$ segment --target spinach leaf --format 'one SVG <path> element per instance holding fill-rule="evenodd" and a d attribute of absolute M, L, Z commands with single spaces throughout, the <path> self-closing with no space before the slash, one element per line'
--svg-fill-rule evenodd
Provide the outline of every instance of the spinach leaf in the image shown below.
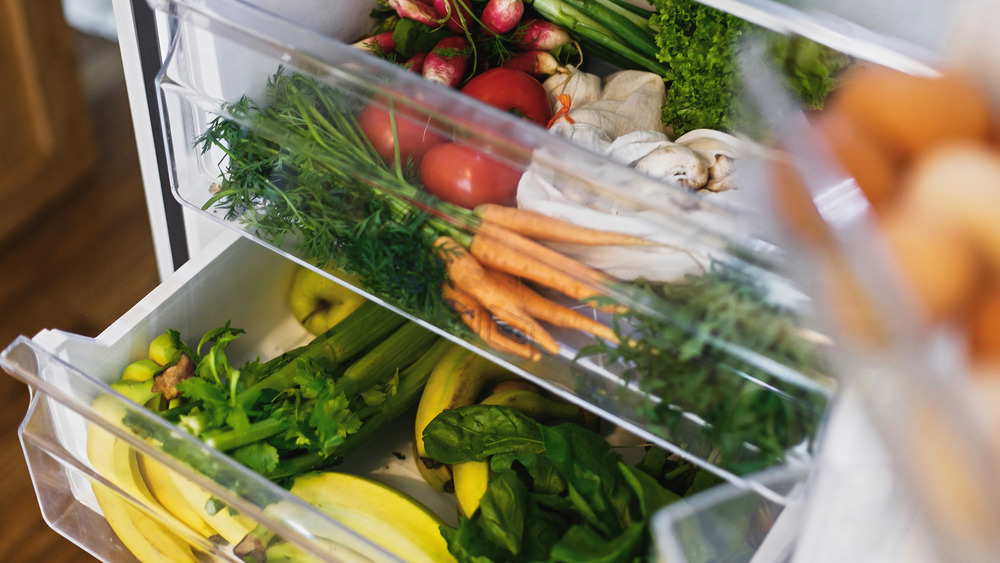
<path fill-rule="evenodd" d="M 572 424 L 563 424 L 553 427 L 541 426 L 546 451 L 551 461 L 567 481 L 569 497 L 586 521 L 607 538 L 616 536 L 632 523 L 642 520 L 635 493 L 618 468 L 621 458 L 611 450 L 610 446 L 602 436 Z"/>
<path fill-rule="evenodd" d="M 456 529 L 445 525 L 440 526 L 440 531 L 447 543 L 449 552 L 453 555 L 458 563 L 492 563 L 505 560 L 506 558 L 501 548 L 486 540 L 477 522 L 463 517 Z"/>
<path fill-rule="evenodd" d="M 586 526 L 572 526 L 551 550 L 550 561 L 556 561 L 560 563 L 620 563 L 644 561 L 648 547 L 646 522 L 635 522 L 627 527 L 618 535 L 610 539 L 605 539 Z"/>
<path fill-rule="evenodd" d="M 544 448 L 541 436 L 541 424 L 511 408 L 495 406 L 467 405 L 457 409 L 444 411 L 429 423 L 423 433 L 427 455 L 440 463 L 453 464 L 468 461 L 483 461 L 495 454 L 508 453 L 521 454 L 543 452 Z"/>
<path fill-rule="evenodd" d="M 479 510 L 475 517 L 486 539 L 497 545 L 501 546 L 512 555 L 516 556 L 520 553 L 525 523 L 527 488 L 515 472 L 508 471 L 491 480 L 487 489 L 480 502 Z"/>

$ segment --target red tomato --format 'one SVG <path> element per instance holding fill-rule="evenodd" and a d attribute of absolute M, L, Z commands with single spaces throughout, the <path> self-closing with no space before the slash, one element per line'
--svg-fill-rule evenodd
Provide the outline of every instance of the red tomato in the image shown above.
<path fill-rule="evenodd" d="M 486 71 L 471 79 L 460 91 L 465 94 L 505 111 L 519 114 L 545 128 L 551 116 L 551 110 L 547 94 L 541 83 L 530 75 L 520 70 L 498 67 Z"/>
<path fill-rule="evenodd" d="M 457 143 L 445 143 L 434 147 L 425 154 L 420 169 L 420 178 L 426 189 L 434 195 L 448 202 L 470 209 L 484 203 L 492 203 L 504 205 L 513 205 L 522 171 L 499 162 L 473 148 Z"/>
<path fill-rule="evenodd" d="M 426 152 L 433 147 L 446 141 L 446 137 L 435 132 L 427 117 L 408 112 L 394 111 L 396 134 L 398 141 L 400 157 L 404 164 L 408 159 L 412 159 L 414 167 L 418 167 Z M 395 161 L 395 141 L 389 111 L 373 103 L 364 108 L 358 118 L 359 125 L 379 155 L 391 164 Z"/>

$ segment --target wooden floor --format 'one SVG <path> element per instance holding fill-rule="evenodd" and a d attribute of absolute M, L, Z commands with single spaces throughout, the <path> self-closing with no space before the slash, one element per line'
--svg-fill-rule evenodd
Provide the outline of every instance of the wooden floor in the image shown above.
<path fill-rule="evenodd" d="M 57 328 L 93 337 L 158 284 L 150 228 L 142 190 L 136 149 L 117 43 L 79 34 L 82 76 L 92 110 L 100 161 L 90 176 L 80 183 L 70 197 L 45 212 L 12 243 L 0 248 L 0 347 L 5 347 L 18 335 L 32 335 L 44 328 Z M 0 370 L 0 562 L 61 562 L 93 561 L 88 555 L 50 529 L 42 519 L 17 437 L 17 428 L 25 413 L 29 396 L 26 386 Z"/>

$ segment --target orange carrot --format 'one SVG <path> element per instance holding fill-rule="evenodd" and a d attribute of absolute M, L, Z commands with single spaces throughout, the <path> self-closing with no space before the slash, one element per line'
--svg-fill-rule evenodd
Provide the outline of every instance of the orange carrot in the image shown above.
<path fill-rule="evenodd" d="M 450 237 L 442 236 L 437 239 L 434 245 L 445 262 L 449 278 L 456 288 L 466 291 L 485 307 L 496 319 L 510 325 L 523 333 L 542 349 L 554 354 L 558 353 L 560 347 L 557 341 L 533 318 L 525 312 L 519 303 L 516 294 L 506 289 L 491 278 L 475 258 Z"/>
<path fill-rule="evenodd" d="M 461 319 L 470 329 L 484 340 L 488 346 L 498 351 L 511 354 L 534 361 L 540 359 L 541 353 L 527 341 L 516 340 L 514 336 L 502 331 L 485 308 L 469 293 L 445 284 L 443 288 L 443 296 L 446 301 L 459 315 Z"/>
<path fill-rule="evenodd" d="M 494 271 L 488 271 L 489 275 L 499 283 L 517 294 L 525 311 L 537 319 L 561 327 L 579 330 L 610 341 L 618 343 L 618 339 L 613 329 L 602 323 L 575 310 L 549 300 L 536 292 L 513 276 L 505 273 Z"/>
<path fill-rule="evenodd" d="M 532 281 L 581 301 L 587 301 L 604 295 L 604 286 L 610 282 L 609 277 L 570 258 L 516 233 L 489 223 L 484 223 L 473 237 L 468 249 L 482 266 Z M 620 311 L 621 307 L 614 306 L 611 310 Z"/>
<path fill-rule="evenodd" d="M 533 211 L 494 204 L 483 204 L 475 207 L 475 212 L 483 222 L 489 222 L 530 238 L 554 242 L 561 242 L 585 245 L 621 245 L 634 246 L 638 245 L 651 246 L 659 243 L 636 236 L 610 231 L 603 231 L 589 228 L 555 218 Z"/>

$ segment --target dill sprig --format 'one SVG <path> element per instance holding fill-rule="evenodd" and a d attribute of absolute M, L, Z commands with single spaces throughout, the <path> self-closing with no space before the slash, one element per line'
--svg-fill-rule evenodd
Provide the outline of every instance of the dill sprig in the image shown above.
<path fill-rule="evenodd" d="M 768 300 L 762 283 L 734 267 L 717 262 L 704 274 L 687 276 L 683 282 L 654 285 L 637 282 L 636 291 L 657 313 L 634 310 L 615 322 L 622 345 L 599 342 L 580 351 L 581 356 L 601 355 L 604 362 L 624 365 L 624 378 L 634 381 L 651 399 L 644 408 L 654 430 L 678 445 L 690 441 L 683 424 L 686 415 L 694 415 L 702 421 L 701 434 L 715 450 L 700 453 L 733 470 L 748 472 L 784 460 L 788 450 L 804 442 L 810 444 L 825 409 L 827 397 L 824 391 L 780 378 L 766 367 L 767 362 L 812 378 L 824 371 L 818 347 L 801 337 L 800 325 L 792 311 Z"/>
<path fill-rule="evenodd" d="M 239 220 L 253 234 L 280 247 L 287 243 L 323 268 L 334 265 L 363 279 L 367 289 L 424 318 L 442 320 L 451 317 L 439 291 L 445 279 L 444 263 L 430 250 L 434 238 L 445 233 L 457 237 L 467 236 L 456 227 L 422 210 L 441 206 L 413 182 L 411 169 L 386 164 L 363 134 L 355 119 L 356 103 L 346 95 L 306 75 L 277 73 L 268 82 L 268 104 L 259 104 L 246 97 L 223 108 L 226 115 L 215 118 L 197 142 L 203 152 L 215 147 L 225 154 L 220 189 L 203 207 L 224 209 L 228 220 Z M 459 216 L 464 212 L 448 208 L 447 213 Z"/>

